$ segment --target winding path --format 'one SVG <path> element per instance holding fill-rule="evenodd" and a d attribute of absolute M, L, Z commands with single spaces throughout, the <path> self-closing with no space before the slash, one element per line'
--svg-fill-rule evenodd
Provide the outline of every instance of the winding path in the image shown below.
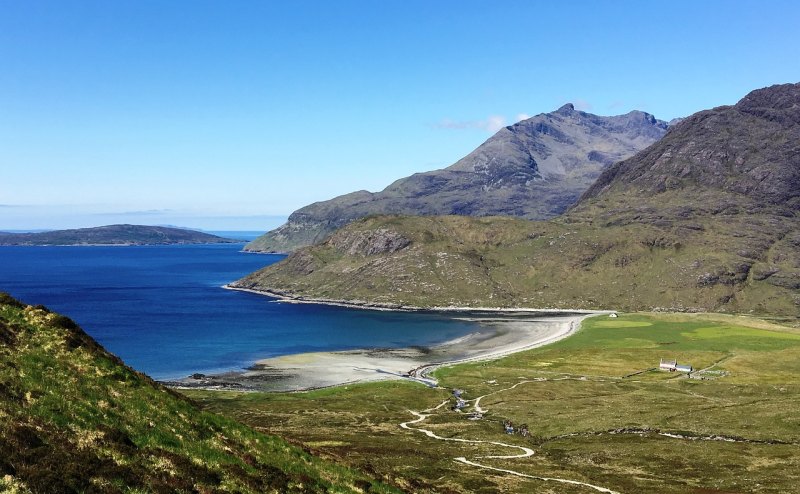
<path fill-rule="evenodd" d="M 519 450 L 519 454 L 477 456 L 473 459 L 519 459 L 533 456 L 536 451 L 527 447 L 495 441 L 449 438 L 440 436 L 430 430 L 417 427 L 411 427 L 412 424 L 420 424 L 435 412 L 450 402 L 449 398 L 436 406 L 419 412 L 408 410 L 416 419 L 399 424 L 401 428 L 420 432 L 433 439 L 445 441 L 474 444 L 489 444 L 501 447 Z M 719 441 L 741 443 L 780 444 L 792 444 L 777 440 L 757 440 L 721 435 L 714 435 L 696 436 L 666 432 L 656 429 L 623 429 L 609 431 L 565 434 L 550 439 L 558 439 L 566 437 L 589 435 L 620 434 L 654 434 L 664 437 L 681 440 L 696 441 Z M 513 470 L 495 467 L 470 460 L 463 456 L 454 458 L 454 461 L 474 467 L 507 474 L 523 478 L 549 482 L 554 482 L 582 486 L 607 494 L 620 494 L 609 488 L 569 479 L 536 476 Z M 480 406 L 481 400 L 491 395 L 511 390 L 522 384 L 546 381 L 577 379 L 570 376 L 549 379 L 541 378 L 533 380 L 523 380 L 509 387 L 496 390 L 465 402 L 473 402 L 473 411 L 483 414 L 488 411 Z M 598 382 L 606 382 L 602 378 L 592 380 Z"/>
<path fill-rule="evenodd" d="M 535 476 L 507 469 L 503 469 L 480 464 L 469 460 L 463 457 L 457 457 L 455 460 L 468 465 L 490 470 L 509 474 L 520 477 L 544 481 L 551 481 L 561 483 L 584 486 L 591 488 L 599 492 L 610 494 L 619 494 L 618 492 L 610 489 L 578 481 L 566 479 Z"/>
<path fill-rule="evenodd" d="M 475 444 L 489 444 L 508 448 L 521 450 L 520 454 L 506 455 L 491 455 L 474 457 L 476 459 L 516 459 L 534 456 L 535 451 L 531 448 L 494 441 L 462 439 L 458 438 L 448 438 L 440 436 L 429 430 L 410 426 L 412 424 L 419 424 L 429 417 L 432 413 L 449 403 L 449 398 L 436 406 L 419 412 L 409 410 L 409 412 L 418 418 L 400 424 L 400 428 L 421 432 L 432 439 L 455 442 Z M 479 468 L 509 474 L 519 477 L 549 482 L 555 482 L 588 487 L 596 491 L 608 494 L 620 494 L 607 488 L 583 482 L 566 479 L 535 476 L 512 470 L 494 467 L 469 460 L 465 457 L 455 457 L 454 461 Z M 492 394 L 513 389 L 518 385 L 533 381 L 521 381 L 515 385 L 483 395 L 475 399 L 474 410 L 484 414 L 485 409 L 480 408 L 479 403 L 481 399 Z"/>

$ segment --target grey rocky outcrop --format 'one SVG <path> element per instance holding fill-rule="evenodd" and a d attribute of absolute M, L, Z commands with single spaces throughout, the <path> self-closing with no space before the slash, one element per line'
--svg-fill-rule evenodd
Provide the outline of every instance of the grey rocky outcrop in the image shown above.
<path fill-rule="evenodd" d="M 356 231 L 350 231 L 338 233 L 331 236 L 326 243 L 332 246 L 339 251 L 352 256 L 356 255 L 365 256 L 395 252 L 404 248 L 411 244 L 411 240 L 397 232 L 387 229 L 376 229 L 378 230 Z"/>

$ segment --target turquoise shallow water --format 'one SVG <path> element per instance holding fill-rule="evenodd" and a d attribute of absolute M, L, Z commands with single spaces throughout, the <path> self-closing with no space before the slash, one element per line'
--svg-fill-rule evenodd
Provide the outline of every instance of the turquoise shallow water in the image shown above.
<path fill-rule="evenodd" d="M 281 303 L 260 295 L 222 289 L 222 285 L 283 258 L 276 255 L 258 255 L 239 252 L 243 245 L 193 245 L 186 246 L 110 247 L 0 247 L 0 289 L 30 304 L 41 304 L 71 317 L 104 346 L 132 366 L 158 379 L 174 379 L 196 372 L 211 373 L 245 368 L 260 358 L 303 352 L 379 347 L 426 346 L 459 337 L 477 330 L 477 324 L 433 314 L 382 312 L 306 304 Z"/>

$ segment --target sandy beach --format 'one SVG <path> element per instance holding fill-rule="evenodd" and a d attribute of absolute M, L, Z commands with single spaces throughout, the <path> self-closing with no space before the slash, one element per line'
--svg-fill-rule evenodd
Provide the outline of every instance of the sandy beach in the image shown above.
<path fill-rule="evenodd" d="M 516 310 L 468 309 L 453 317 L 479 323 L 478 330 L 465 336 L 433 346 L 391 349 L 365 349 L 294 354 L 260 360 L 248 370 L 210 376 L 198 375 L 166 383 L 172 387 L 272 391 L 299 391 L 354 383 L 392 379 L 410 379 L 429 385 L 436 385 L 428 373 L 437 367 L 471 361 L 496 359 L 512 353 L 539 347 L 567 337 L 578 330 L 583 319 L 601 312 L 551 312 Z"/>

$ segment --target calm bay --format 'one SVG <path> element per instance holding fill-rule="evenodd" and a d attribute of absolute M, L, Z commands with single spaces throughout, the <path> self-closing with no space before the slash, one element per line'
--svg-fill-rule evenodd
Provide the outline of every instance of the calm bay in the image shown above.
<path fill-rule="evenodd" d="M 246 368 L 258 359 L 306 352 L 372 348 L 392 348 L 431 345 L 463 336 L 476 330 L 476 323 L 429 313 L 405 313 L 363 310 L 319 305 L 282 303 L 260 295 L 222 289 L 222 285 L 284 258 L 279 255 L 259 255 L 240 252 L 242 245 L 129 246 L 121 247 L 0 247 L 0 289 L 29 304 L 42 304 L 73 319 L 110 351 L 121 357 L 127 364 L 158 379 L 175 379 L 194 373 L 216 373 Z"/>

